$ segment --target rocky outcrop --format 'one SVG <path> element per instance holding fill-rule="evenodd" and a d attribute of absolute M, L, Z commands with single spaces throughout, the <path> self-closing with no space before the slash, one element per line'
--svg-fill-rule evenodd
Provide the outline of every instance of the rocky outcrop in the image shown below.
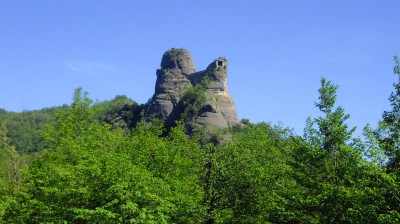
<path fill-rule="evenodd" d="M 187 94 L 189 90 L 197 85 L 202 85 L 205 99 L 201 106 L 195 110 L 191 117 L 192 129 L 196 129 L 202 127 L 220 127 L 224 128 L 238 123 L 237 113 L 232 98 L 228 92 L 227 81 L 227 62 L 225 58 L 219 58 L 211 63 L 206 70 L 196 72 L 193 60 L 191 55 L 186 49 L 176 49 L 172 48 L 164 53 L 161 63 L 161 68 L 156 71 L 157 79 L 155 87 L 155 91 L 148 110 L 146 114 L 146 119 L 153 117 L 166 121 L 167 125 L 171 125 L 185 113 L 186 106 L 182 101 Z M 207 84 L 204 83 L 207 78 Z"/>

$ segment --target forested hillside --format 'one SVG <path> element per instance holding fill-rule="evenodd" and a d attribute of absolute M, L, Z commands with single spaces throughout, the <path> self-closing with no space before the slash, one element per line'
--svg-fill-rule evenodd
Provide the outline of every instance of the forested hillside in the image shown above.
<path fill-rule="evenodd" d="M 7 130 L 7 135 L 8 139 L 7 144 L 14 146 L 19 153 L 32 153 L 42 151 L 41 143 L 41 130 L 47 125 L 54 125 L 57 113 L 63 110 L 67 110 L 70 106 L 64 105 L 60 107 L 45 108 L 40 110 L 30 111 L 24 111 L 19 113 L 13 112 L 8 112 L 4 109 L 0 109 L 0 121 L 2 126 L 3 124 L 2 130 Z M 135 127 L 136 123 L 142 118 L 142 114 L 147 104 L 138 104 L 126 96 L 120 95 L 109 101 L 97 102 L 91 105 L 95 112 L 94 117 L 100 122 L 109 124 L 114 128 L 118 127 L 127 131 Z"/>
<path fill-rule="evenodd" d="M 392 107 L 390 111 L 384 111 L 378 128 L 374 130 L 367 125 L 364 130 L 365 135 L 363 139 L 353 137 L 354 128 L 345 123 L 350 117 L 336 101 L 338 86 L 323 77 L 315 105 L 321 112 L 321 117 L 311 117 L 307 119 L 304 136 L 297 136 L 287 128 L 267 123 L 254 124 L 245 119 L 239 124 L 212 132 L 200 130 L 190 136 L 185 131 L 185 119 L 178 121 L 171 127 L 166 128 L 161 120 L 146 121 L 145 115 L 148 104 L 140 105 L 125 96 L 118 96 L 110 101 L 95 103 L 79 87 L 74 93 L 72 105 L 19 113 L 1 111 L 0 147 L 0 217 L 3 223 L 233 223 L 400 223 L 400 128 L 400 62 L 396 57 L 394 71 L 399 80 L 389 98 Z"/>

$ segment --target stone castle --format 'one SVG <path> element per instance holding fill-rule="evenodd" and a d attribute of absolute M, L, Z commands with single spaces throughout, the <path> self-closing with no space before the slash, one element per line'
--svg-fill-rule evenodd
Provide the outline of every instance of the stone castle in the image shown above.
<path fill-rule="evenodd" d="M 197 111 L 193 119 L 197 127 L 214 127 L 225 128 L 234 125 L 238 123 L 237 113 L 232 98 L 228 92 L 227 81 L 227 60 L 221 57 L 211 63 L 205 70 L 196 72 L 193 60 L 191 55 L 188 50 L 172 48 L 164 53 L 161 63 L 161 67 L 156 71 L 157 77 L 155 88 L 155 92 L 151 100 L 148 110 L 146 114 L 146 118 L 154 117 L 165 121 L 167 125 L 172 124 L 178 119 L 183 112 L 181 101 L 189 89 L 198 84 L 206 77 L 211 81 L 204 92 L 206 100 L 205 104 Z"/>

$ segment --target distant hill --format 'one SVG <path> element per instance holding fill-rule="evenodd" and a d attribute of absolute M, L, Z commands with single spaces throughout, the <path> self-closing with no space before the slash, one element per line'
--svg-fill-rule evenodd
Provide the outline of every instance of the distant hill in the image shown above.
<path fill-rule="evenodd" d="M 46 125 L 51 125 L 58 111 L 67 109 L 70 106 L 65 105 L 49 108 L 45 108 L 38 110 L 18 112 L 9 112 L 3 109 L 0 109 L 0 124 L 5 125 L 8 131 L 8 138 L 9 144 L 15 146 L 16 150 L 21 153 L 31 153 L 41 151 L 41 145 L 40 130 Z M 102 122 L 110 124 L 115 128 L 121 128 L 127 131 L 133 128 L 137 122 L 141 120 L 144 109 L 146 104 L 138 104 L 127 96 L 119 95 L 113 99 L 108 101 L 98 102 L 93 105 L 95 109 L 97 119 Z"/>

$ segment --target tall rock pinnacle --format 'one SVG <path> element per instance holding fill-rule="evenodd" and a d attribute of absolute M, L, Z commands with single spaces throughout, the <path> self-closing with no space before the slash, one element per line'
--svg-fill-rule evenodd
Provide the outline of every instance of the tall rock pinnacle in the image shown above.
<path fill-rule="evenodd" d="M 208 84 L 203 87 L 204 101 L 200 108 L 193 112 L 192 117 L 192 126 L 190 132 L 194 131 L 201 127 L 227 127 L 238 123 L 237 114 L 232 98 L 228 92 L 227 83 L 227 63 L 226 59 L 221 57 L 211 63 L 206 70 L 196 72 L 193 60 L 191 55 L 186 49 L 177 49 L 173 48 L 164 53 L 161 63 L 161 68 L 156 71 L 157 79 L 155 87 L 155 92 L 146 115 L 147 118 L 154 117 L 166 121 L 167 124 L 172 125 L 185 111 L 185 106 L 183 100 L 189 90 L 197 85 L 202 84 L 207 78 Z"/>
<path fill-rule="evenodd" d="M 195 68 L 193 60 L 191 55 L 190 52 L 184 49 L 174 49 L 173 47 L 173 49 L 166 51 L 163 56 L 161 63 L 161 69 L 177 69 L 181 70 L 182 73 L 186 74 L 190 74 L 195 72 Z"/>

